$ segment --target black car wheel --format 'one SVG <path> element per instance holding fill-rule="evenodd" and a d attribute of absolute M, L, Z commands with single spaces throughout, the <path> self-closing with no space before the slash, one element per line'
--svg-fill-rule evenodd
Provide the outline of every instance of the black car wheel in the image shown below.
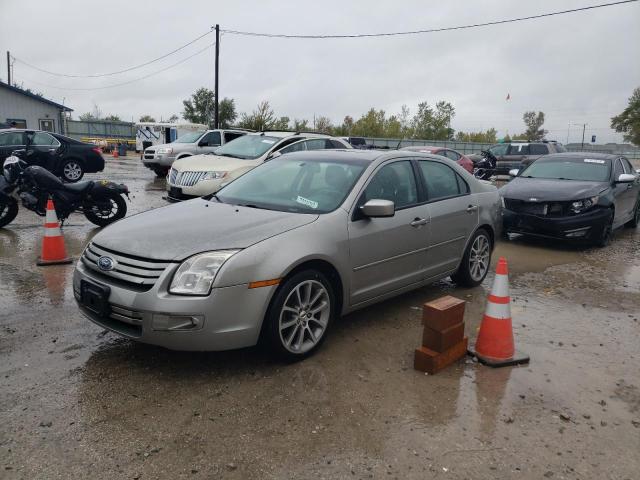
<path fill-rule="evenodd" d="M 602 248 L 608 246 L 611 242 L 613 234 L 613 220 L 614 216 L 612 210 L 609 216 L 604 224 L 600 233 L 595 239 L 594 244 L 598 247 Z"/>
<path fill-rule="evenodd" d="M 272 300 L 265 320 L 266 324 L 264 333 L 272 351 L 285 360 L 294 361 L 302 359 L 310 355 L 318 349 L 326 337 L 327 332 L 336 313 L 337 303 L 332 285 L 322 273 L 314 270 L 306 270 L 295 274 L 282 283 Z"/>
<path fill-rule="evenodd" d="M 10 223 L 14 220 L 18 213 L 18 205 L 15 199 L 11 198 L 6 199 L 8 200 L 0 200 L 0 228 L 4 227 Z"/>
<path fill-rule="evenodd" d="M 636 228 L 640 223 L 640 199 L 637 200 L 634 211 L 634 215 L 632 219 L 624 225 L 627 227 L 630 228 Z"/>
<path fill-rule="evenodd" d="M 482 283 L 488 272 L 491 259 L 492 249 L 492 241 L 487 231 L 481 228 L 475 232 L 468 245 L 460 265 L 458 269 L 451 277 L 454 282 L 460 285 L 468 287 L 474 287 Z"/>
<path fill-rule="evenodd" d="M 61 171 L 63 179 L 68 182 L 73 183 L 77 182 L 82 179 L 84 173 L 84 169 L 82 163 L 75 159 L 71 159 L 64 162 Z"/>

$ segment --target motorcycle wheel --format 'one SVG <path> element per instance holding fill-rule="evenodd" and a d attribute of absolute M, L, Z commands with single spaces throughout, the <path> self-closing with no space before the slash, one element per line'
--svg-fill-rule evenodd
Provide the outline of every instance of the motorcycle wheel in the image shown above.
<path fill-rule="evenodd" d="M 103 227 L 112 223 L 125 217 L 127 210 L 126 202 L 122 196 L 118 194 L 114 194 L 93 204 L 84 206 L 84 213 L 86 218 L 91 222 L 98 226 Z"/>
<path fill-rule="evenodd" d="M 14 198 L 10 198 L 7 200 L 0 200 L 0 228 L 4 227 L 13 221 L 16 217 L 18 213 L 18 204 Z"/>

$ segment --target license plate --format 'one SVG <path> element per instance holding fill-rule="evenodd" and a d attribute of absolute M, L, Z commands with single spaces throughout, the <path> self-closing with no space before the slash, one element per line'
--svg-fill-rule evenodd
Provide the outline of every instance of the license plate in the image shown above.
<path fill-rule="evenodd" d="M 80 296 L 81 304 L 90 311 L 101 317 L 107 317 L 109 314 L 109 305 L 108 301 L 110 293 L 110 288 L 107 286 L 96 284 L 82 279 L 80 286 Z"/>
<path fill-rule="evenodd" d="M 176 198 L 180 198 L 182 195 L 182 188 L 178 187 L 172 187 L 174 186 L 170 187 L 169 194 L 170 196 Z"/>

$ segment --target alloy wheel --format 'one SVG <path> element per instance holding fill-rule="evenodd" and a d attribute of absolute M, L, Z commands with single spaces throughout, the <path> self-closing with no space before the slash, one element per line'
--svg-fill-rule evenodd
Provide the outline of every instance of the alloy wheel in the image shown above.
<path fill-rule="evenodd" d="M 65 164 L 63 169 L 63 173 L 66 179 L 73 181 L 79 180 L 82 176 L 82 167 L 76 162 L 70 161 Z"/>
<path fill-rule="evenodd" d="M 331 302 L 329 293 L 321 282 L 314 280 L 305 280 L 294 287 L 288 294 L 280 312 L 278 326 L 280 339 L 285 349 L 292 353 L 302 354 L 312 349 L 321 339 L 326 329 L 331 313 Z"/>
<path fill-rule="evenodd" d="M 114 199 L 108 198 L 106 202 L 92 207 L 93 213 L 98 217 L 102 219 L 108 219 L 116 215 L 118 211 L 118 206 Z"/>
<path fill-rule="evenodd" d="M 469 270 L 471 278 L 475 281 L 479 281 L 483 279 L 489 267 L 490 255 L 490 243 L 488 239 L 485 235 L 478 235 L 472 243 L 469 259 Z"/>

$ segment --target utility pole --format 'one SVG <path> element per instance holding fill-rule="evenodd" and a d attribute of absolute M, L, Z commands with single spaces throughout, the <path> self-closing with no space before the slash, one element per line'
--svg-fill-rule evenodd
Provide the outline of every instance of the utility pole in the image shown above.
<path fill-rule="evenodd" d="M 10 57 L 10 53 L 11 52 L 7 51 L 7 82 L 11 87 L 11 72 Z"/>
<path fill-rule="evenodd" d="M 216 36 L 215 45 L 215 80 L 214 93 L 215 97 L 214 116 L 214 126 L 216 129 L 219 128 L 219 46 L 220 34 L 219 24 L 216 24 L 215 27 Z"/>
<path fill-rule="evenodd" d="M 583 125 L 582 142 L 581 147 L 582 151 L 584 148 L 584 140 L 586 125 L 587 125 L 586 123 L 584 124 Z"/>

